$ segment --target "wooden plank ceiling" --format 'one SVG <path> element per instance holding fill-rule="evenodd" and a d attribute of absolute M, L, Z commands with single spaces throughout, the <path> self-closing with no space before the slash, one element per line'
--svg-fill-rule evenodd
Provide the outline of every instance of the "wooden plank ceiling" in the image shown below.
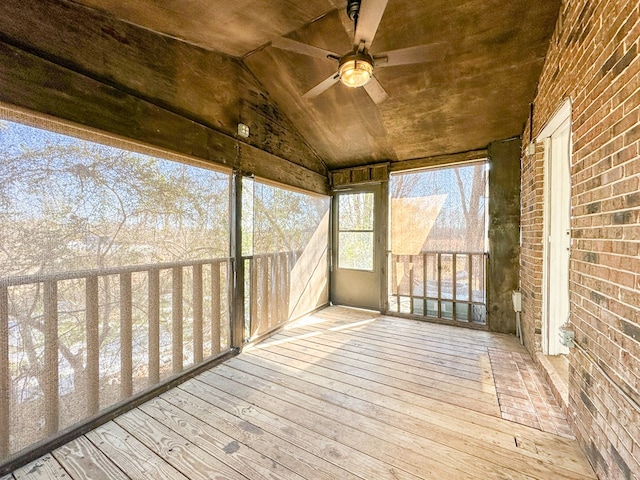
<path fill-rule="evenodd" d="M 351 49 L 353 28 L 345 12 L 346 0 L 182 0 L 155 1 L 151 0 L 74 0 L 117 18 L 204 48 L 242 59 L 253 74 L 264 86 L 278 106 L 331 169 L 384 161 L 394 162 L 485 148 L 490 142 L 519 135 L 523 129 L 559 9 L 559 0 L 507 0 L 389 0 L 370 53 L 441 42 L 446 53 L 441 61 L 376 69 L 375 75 L 390 97 L 377 106 L 363 89 L 350 89 L 338 83 L 314 99 L 303 99 L 302 95 L 336 70 L 336 61 L 323 58 L 315 58 L 275 48 L 269 42 L 283 36 L 342 54 Z"/>

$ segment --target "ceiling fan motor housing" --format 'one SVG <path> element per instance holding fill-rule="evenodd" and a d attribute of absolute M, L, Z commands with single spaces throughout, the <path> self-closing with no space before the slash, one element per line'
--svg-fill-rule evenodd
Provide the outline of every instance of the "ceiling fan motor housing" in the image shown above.
<path fill-rule="evenodd" d="M 347 54 L 346 54 L 340 58 L 340 67 L 346 63 L 350 61 L 365 62 L 369 64 L 373 67 L 374 63 L 373 57 L 369 54 L 364 52 L 352 52 Z"/>

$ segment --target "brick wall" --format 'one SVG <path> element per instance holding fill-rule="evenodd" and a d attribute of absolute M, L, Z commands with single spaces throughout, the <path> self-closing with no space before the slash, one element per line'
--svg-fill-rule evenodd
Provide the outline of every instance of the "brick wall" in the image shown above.
<path fill-rule="evenodd" d="M 572 99 L 572 245 L 570 265 L 570 318 L 578 342 L 584 350 L 572 349 L 570 356 L 569 408 L 574 431 L 601 479 L 640 479 L 640 365 L 640 124 L 639 120 L 640 104 L 640 6 L 637 0 L 563 0 L 534 102 L 533 137 L 538 134 L 565 98 Z M 537 145 L 535 155 L 522 154 L 522 212 L 521 289 L 523 293 L 523 325 L 527 347 L 532 352 L 540 351 L 542 297 L 543 145 Z M 527 126 L 523 137 L 527 145 L 530 131 Z"/>

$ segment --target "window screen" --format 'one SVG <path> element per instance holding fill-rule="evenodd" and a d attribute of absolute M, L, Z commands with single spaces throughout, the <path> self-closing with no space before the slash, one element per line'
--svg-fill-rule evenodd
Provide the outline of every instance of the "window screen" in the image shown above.
<path fill-rule="evenodd" d="M 307 313 L 328 302 L 328 254 L 330 197 L 299 192 L 271 184 L 245 179 L 243 183 L 243 254 L 245 258 L 245 294 L 245 311 L 248 336 L 254 337 L 267 332 L 287 321 Z"/>
<path fill-rule="evenodd" d="M 0 462 L 10 455 L 125 398 L 228 348 L 229 201 L 231 176 L 224 173 L 83 140 L 7 120 L 0 120 L 0 303 L 1 341 L 8 350 L 9 379 L 0 378 L 0 410 L 7 418 L 0 418 Z"/>
<path fill-rule="evenodd" d="M 433 317 L 460 322 L 471 322 L 481 324 L 486 323 L 486 255 L 485 250 L 487 239 L 486 205 L 487 191 L 487 163 L 470 164 L 391 175 L 390 181 L 391 253 L 389 260 L 389 310 L 394 312 Z"/>

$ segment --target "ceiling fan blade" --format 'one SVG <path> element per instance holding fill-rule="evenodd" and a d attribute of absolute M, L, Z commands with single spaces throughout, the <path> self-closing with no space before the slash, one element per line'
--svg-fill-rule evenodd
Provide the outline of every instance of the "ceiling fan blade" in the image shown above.
<path fill-rule="evenodd" d="M 362 0 L 358 16 L 354 40 L 354 46 L 359 46 L 363 41 L 368 49 L 371 46 L 387 5 L 388 0 Z"/>
<path fill-rule="evenodd" d="M 379 104 L 389 98 L 387 93 L 377 79 L 373 75 L 367 84 L 363 87 L 368 94 L 374 102 L 374 103 Z"/>
<path fill-rule="evenodd" d="M 340 59 L 339 55 L 327 50 L 290 39 L 284 37 L 280 37 L 272 40 L 271 45 L 276 48 L 282 49 L 309 56 L 319 58 L 327 58 Z"/>
<path fill-rule="evenodd" d="M 333 85 L 338 82 L 339 76 L 336 72 L 330 76 L 308 91 L 301 97 L 307 99 L 312 99 L 318 96 L 329 88 Z"/>
<path fill-rule="evenodd" d="M 384 52 L 374 55 L 374 59 L 376 67 L 382 67 L 411 64 L 439 61 L 443 59 L 446 53 L 449 44 L 443 43 L 432 43 Z"/>

